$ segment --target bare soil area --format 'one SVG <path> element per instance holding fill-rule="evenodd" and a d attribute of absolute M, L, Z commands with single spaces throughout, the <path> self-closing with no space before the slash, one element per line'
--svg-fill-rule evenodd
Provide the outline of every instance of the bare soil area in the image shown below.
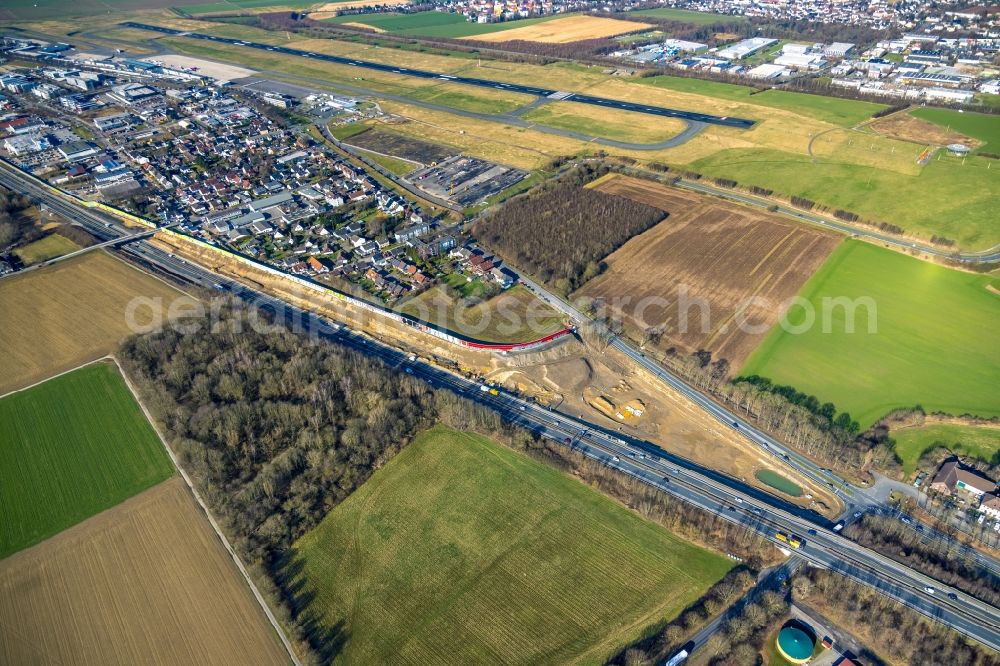
<path fill-rule="evenodd" d="M 868 127 L 880 134 L 888 137 L 925 145 L 933 145 L 944 146 L 956 143 L 960 143 L 972 148 L 980 146 L 982 142 L 955 131 L 951 131 L 936 124 L 912 116 L 907 113 L 898 113 L 871 123 Z"/>
<path fill-rule="evenodd" d="M 783 467 L 775 467 L 774 459 L 740 435 L 712 418 L 688 399 L 637 367 L 627 358 L 610 349 L 602 353 L 575 341 L 547 351 L 503 360 L 486 378 L 538 399 L 539 403 L 649 441 L 672 453 L 729 475 L 768 492 L 775 492 L 755 478 L 755 472 L 764 469 L 775 470 L 793 480 L 804 489 L 804 494 L 793 502 L 827 514 L 838 503 L 825 489 Z M 626 406 L 634 410 L 627 416 Z"/>
<path fill-rule="evenodd" d="M 31 663 L 101 665 L 150 663 L 165 664 L 286 664 L 289 660 L 258 604 L 179 476 L 175 476 L 107 511 L 0 562 L 0 664 L 27 664 Z"/>
<path fill-rule="evenodd" d="M 764 212 L 650 181 L 618 176 L 599 183 L 594 189 L 622 196 L 668 211 L 668 219 L 632 239 L 606 259 L 607 270 L 584 285 L 574 296 L 600 300 L 614 316 L 621 318 L 628 334 L 640 342 L 664 349 L 675 347 L 687 353 L 703 349 L 711 351 L 714 359 L 727 358 L 731 367 L 738 368 L 780 317 L 793 297 L 839 243 L 840 237 Z"/>

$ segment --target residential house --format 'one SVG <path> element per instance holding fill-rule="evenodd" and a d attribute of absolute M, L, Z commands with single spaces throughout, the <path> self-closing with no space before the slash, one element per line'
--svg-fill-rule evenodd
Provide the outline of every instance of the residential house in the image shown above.
<path fill-rule="evenodd" d="M 988 493 L 993 493 L 996 488 L 996 483 L 975 470 L 963 466 L 956 460 L 952 459 L 943 463 L 930 485 L 931 490 L 945 494 L 953 494 L 959 491 L 967 493 L 971 496 L 978 497 Z"/>

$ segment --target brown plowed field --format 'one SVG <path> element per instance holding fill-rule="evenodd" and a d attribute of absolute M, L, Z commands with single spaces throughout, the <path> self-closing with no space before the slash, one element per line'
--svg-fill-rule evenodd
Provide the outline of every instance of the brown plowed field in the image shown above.
<path fill-rule="evenodd" d="M 666 326 L 659 345 L 663 349 L 673 346 L 689 353 L 703 348 L 712 351 L 714 359 L 725 358 L 737 369 L 778 319 L 787 300 L 795 295 L 840 241 L 840 237 L 760 211 L 650 181 L 618 176 L 599 183 L 595 188 L 667 210 L 668 219 L 632 239 L 607 258 L 608 270 L 584 285 L 573 297 L 601 298 L 622 319 L 628 334 L 642 341 L 650 327 Z M 703 302 L 680 309 L 686 293 L 687 303 Z"/>
<path fill-rule="evenodd" d="M 501 42 L 517 40 L 551 43 L 564 43 L 615 36 L 620 34 L 639 31 L 655 27 L 651 24 L 594 16 L 571 16 L 522 27 L 518 27 L 493 33 L 475 35 L 459 39 L 492 42 Z"/>
<path fill-rule="evenodd" d="M 12 276 L 0 281 L 0 348 L 4 354 L 0 379 L 0 394 L 26 386 L 110 353 L 123 338 L 134 332 L 129 325 L 129 304 L 137 298 L 150 306 L 162 304 L 162 313 L 167 313 L 172 304 L 195 303 L 192 299 L 161 281 L 140 271 L 102 251 L 96 250 L 79 257 L 31 272 Z M 134 309 L 136 323 L 146 326 L 152 323 L 152 309 L 144 306 Z"/>
<path fill-rule="evenodd" d="M 107 666 L 115 664 L 287 664 L 288 658 L 252 594 L 180 478 L 175 476 L 111 509 L 0 562 L 0 664 L 65 664 Z"/>

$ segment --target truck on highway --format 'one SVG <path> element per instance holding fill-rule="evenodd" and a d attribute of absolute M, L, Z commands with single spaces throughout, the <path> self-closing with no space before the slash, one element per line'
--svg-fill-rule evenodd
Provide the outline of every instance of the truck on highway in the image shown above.
<path fill-rule="evenodd" d="M 803 540 L 796 536 L 783 533 L 784 532 L 777 532 L 774 537 L 778 540 L 788 544 L 791 548 L 799 549 L 804 544 Z"/>
<path fill-rule="evenodd" d="M 666 661 L 664 666 L 677 666 L 687 659 L 689 653 L 686 649 L 682 649 L 682 650 Z"/>

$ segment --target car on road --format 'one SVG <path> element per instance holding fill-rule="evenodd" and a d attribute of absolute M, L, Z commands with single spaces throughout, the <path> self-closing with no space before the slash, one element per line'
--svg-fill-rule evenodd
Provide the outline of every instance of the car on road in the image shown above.
<path fill-rule="evenodd" d="M 952 592 L 948 592 L 947 595 L 948 599 L 952 600 L 953 601 L 957 601 L 958 597 L 956 593 Z"/>
<path fill-rule="evenodd" d="M 737 503 L 744 503 L 744 501 L 743 499 L 739 497 L 736 497 L 734 498 Z"/>
<path fill-rule="evenodd" d="M 859 518 L 863 515 L 861 511 L 855 511 L 853 515 L 854 518 Z"/>
<path fill-rule="evenodd" d="M 901 519 L 904 524 L 912 524 L 913 520 L 906 516 L 902 516 Z"/>
<path fill-rule="evenodd" d="M 619 457 L 615 455 L 616 456 L 612 456 L 612 460 L 615 462 L 620 462 L 620 458 Z"/>
<path fill-rule="evenodd" d="M 406 373 L 412 375 L 413 373 L 413 369 L 409 367 L 405 368 L 405 370 Z"/>
<path fill-rule="evenodd" d="M 811 528 L 807 530 L 807 533 L 811 535 L 817 535 L 817 531 L 815 529 Z"/>
<path fill-rule="evenodd" d="M 924 590 L 927 594 L 931 595 L 935 594 L 935 588 L 934 588 L 930 586 L 926 586 L 925 585 Z"/>

